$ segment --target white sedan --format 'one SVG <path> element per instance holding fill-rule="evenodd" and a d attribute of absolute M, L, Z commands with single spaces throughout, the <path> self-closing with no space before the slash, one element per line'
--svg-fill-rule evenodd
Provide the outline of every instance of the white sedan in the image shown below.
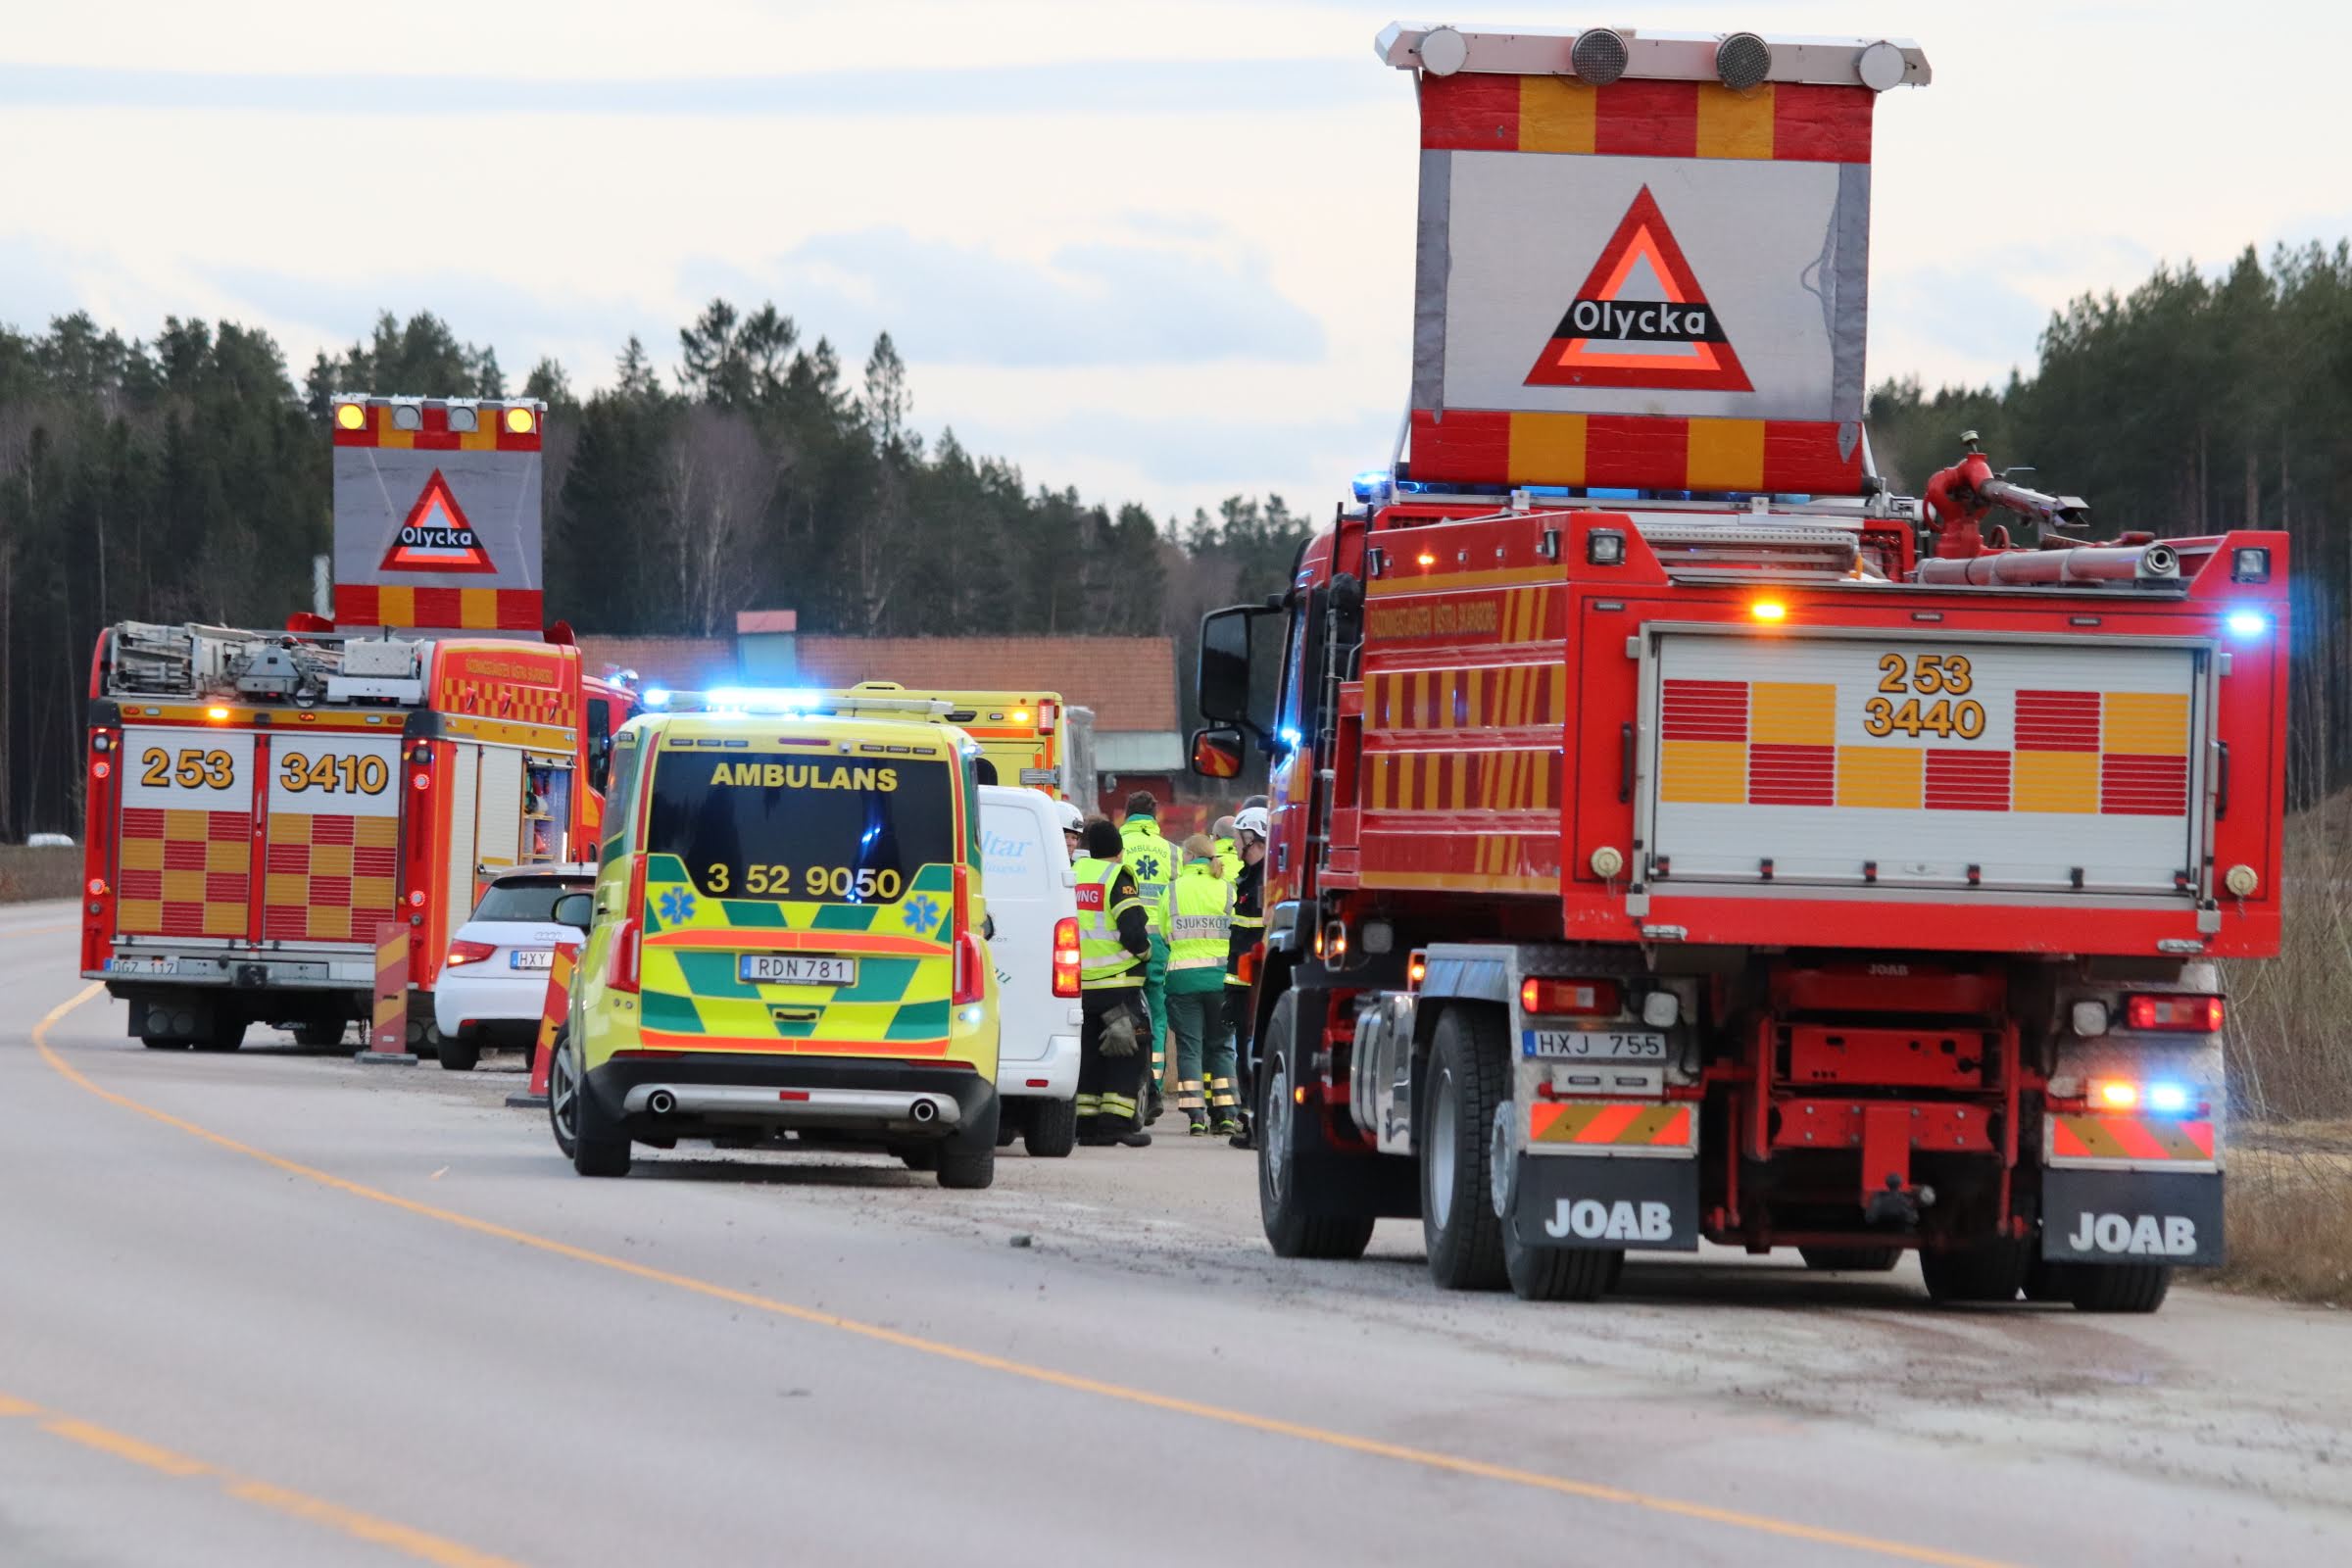
<path fill-rule="evenodd" d="M 477 1064 L 483 1049 L 530 1050 L 537 1034 L 555 949 L 579 944 L 583 934 L 551 918 L 556 900 L 565 893 L 591 891 L 596 876 L 593 865 L 538 865 L 504 873 L 488 885 L 470 918 L 454 934 L 432 998 L 442 1041 L 438 1057 L 445 1070 L 469 1071 Z"/>

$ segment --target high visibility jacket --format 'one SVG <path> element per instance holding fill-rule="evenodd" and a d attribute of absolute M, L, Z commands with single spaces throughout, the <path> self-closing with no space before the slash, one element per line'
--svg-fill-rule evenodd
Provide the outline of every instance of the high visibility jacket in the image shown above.
<path fill-rule="evenodd" d="M 1197 860 L 1187 864 L 1175 882 L 1168 971 L 1171 977 L 1198 972 L 1215 990 L 1215 978 L 1225 971 L 1229 956 L 1233 891 L 1219 875 L 1213 861 Z"/>
<path fill-rule="evenodd" d="M 1240 975 L 1243 957 L 1256 947 L 1262 938 L 1265 924 L 1262 907 L 1263 861 L 1255 865 L 1244 865 L 1235 882 L 1226 985 L 1245 988 L 1250 983 Z"/>
<path fill-rule="evenodd" d="M 1172 917 L 1170 895 L 1180 858 L 1174 846 L 1159 833 L 1154 818 L 1143 815 L 1130 816 L 1120 827 L 1124 846 L 1124 862 L 1133 875 L 1152 933 L 1164 936 Z"/>
<path fill-rule="evenodd" d="M 1143 956 L 1130 949 L 1120 930 L 1122 916 L 1141 911 L 1143 906 L 1121 862 L 1087 856 L 1073 867 L 1077 882 L 1082 992 L 1140 987 L 1144 985 Z"/>
<path fill-rule="evenodd" d="M 1213 841 L 1217 870 L 1222 879 L 1230 885 L 1237 881 L 1242 863 L 1236 841 L 1229 837 L 1220 837 Z"/>

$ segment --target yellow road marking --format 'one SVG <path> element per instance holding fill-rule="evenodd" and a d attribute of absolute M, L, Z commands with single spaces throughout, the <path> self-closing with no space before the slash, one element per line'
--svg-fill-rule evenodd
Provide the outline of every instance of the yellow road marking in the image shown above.
<path fill-rule="evenodd" d="M 49 1411 L 39 1405 L 0 1392 L 0 1417 L 38 1417 L 43 1431 L 176 1479 L 211 1477 L 228 1496 L 383 1546 L 441 1568 L 521 1568 L 511 1559 L 477 1550 L 456 1542 L 351 1509 L 312 1495 L 234 1473 L 90 1422 Z"/>
<path fill-rule="evenodd" d="M 1122 1385 L 1000 1356 L 679 1274 L 405 1198 L 279 1156 L 98 1085 L 63 1059 L 47 1042 L 52 1025 L 103 990 L 96 983 L 45 1014 L 30 1035 L 46 1063 L 77 1087 L 101 1099 L 214 1145 L 338 1192 L 486 1237 L 737 1306 L 1055 1388 L 1269 1435 L 1439 1471 L 1939 1568 L 2013 1568 L 1997 1560 L 1547 1474 L 1373 1439 Z"/>

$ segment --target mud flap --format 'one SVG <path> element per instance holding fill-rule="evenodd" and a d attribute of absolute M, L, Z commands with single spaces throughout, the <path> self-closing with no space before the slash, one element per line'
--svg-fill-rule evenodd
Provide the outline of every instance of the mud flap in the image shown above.
<path fill-rule="evenodd" d="M 1533 1249 L 1619 1249 L 1695 1251 L 1698 1246 L 1698 1173 L 1695 1159 L 1584 1155 L 1537 1156 L 1521 1153 L 1515 1160 L 1508 1203 L 1516 1240 Z"/>
<path fill-rule="evenodd" d="M 2042 1257 L 2049 1262 L 2140 1263 L 2213 1268 L 2223 1263 L 2223 1180 L 2220 1172 L 2167 1172 L 2052 1168 L 2043 1173 Z"/>

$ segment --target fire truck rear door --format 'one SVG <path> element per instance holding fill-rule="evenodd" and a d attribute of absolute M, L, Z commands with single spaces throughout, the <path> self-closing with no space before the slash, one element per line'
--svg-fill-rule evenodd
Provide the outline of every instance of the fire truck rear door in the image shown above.
<path fill-rule="evenodd" d="M 118 834 L 118 936 L 169 939 L 170 947 L 217 948 L 246 937 L 250 920 L 254 844 L 253 801 L 256 749 L 253 731 L 173 726 L 124 726 L 118 764 L 123 769 Z M 117 969 L 132 967 L 118 957 Z"/>

